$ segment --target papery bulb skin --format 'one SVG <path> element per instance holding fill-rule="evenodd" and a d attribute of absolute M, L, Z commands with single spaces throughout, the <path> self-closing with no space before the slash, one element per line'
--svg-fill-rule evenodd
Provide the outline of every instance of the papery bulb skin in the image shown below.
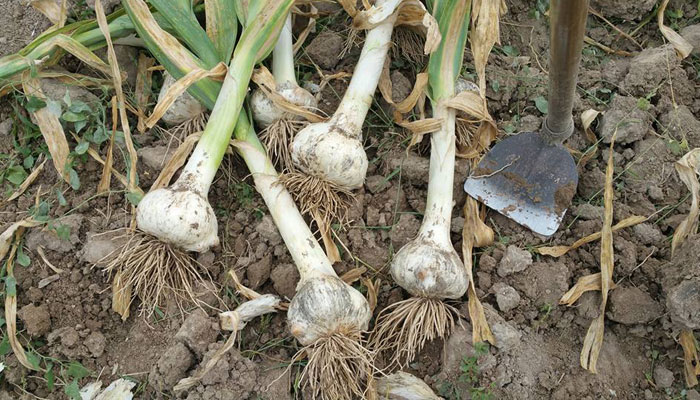
<path fill-rule="evenodd" d="M 217 233 L 217 221 L 213 210 L 207 199 L 196 191 L 188 189 L 182 185 L 175 184 L 171 187 L 157 189 L 146 194 L 139 203 L 136 214 L 137 225 L 140 230 L 176 247 L 186 251 L 204 252 L 219 244 Z"/>
<path fill-rule="evenodd" d="M 356 189 L 363 186 L 368 166 L 368 159 L 362 144 L 354 129 L 346 130 L 342 123 L 344 119 L 335 117 L 327 122 L 310 124 L 299 132 L 295 137 L 291 146 L 291 154 L 294 165 L 307 174 L 312 175 L 346 189 Z"/>
<path fill-rule="evenodd" d="M 413 296 L 438 299 L 457 299 L 464 295 L 468 287 L 469 282 L 464 265 L 451 244 L 445 245 L 420 235 L 415 239 L 403 246 L 391 262 L 391 274 L 395 282 L 405 289 Z"/>
<path fill-rule="evenodd" d="M 196 117 L 205 112 L 206 108 L 196 99 L 186 91 L 181 95 L 180 95 L 170 107 L 166 110 L 161 119 L 166 125 L 171 126 L 179 125 Z M 158 101 L 160 102 L 165 95 L 167 89 L 173 85 L 176 81 L 171 75 L 165 72 L 163 85 L 159 93 Z"/>
<path fill-rule="evenodd" d="M 321 338 L 330 336 L 334 334 L 347 334 L 352 331 L 357 333 L 367 330 L 371 314 L 367 301 L 362 294 L 336 276 L 320 275 L 300 282 L 296 294 L 292 300 L 287 313 L 291 334 L 303 345 L 309 345 Z"/>
<path fill-rule="evenodd" d="M 304 118 L 286 111 L 277 106 L 261 89 L 256 89 L 253 93 L 250 100 L 251 112 L 256 123 L 262 130 L 280 119 L 300 120 Z M 277 86 L 277 93 L 290 103 L 311 110 L 317 109 L 317 102 L 315 97 L 308 91 L 300 87 L 295 83 L 287 81 L 283 84 Z"/>

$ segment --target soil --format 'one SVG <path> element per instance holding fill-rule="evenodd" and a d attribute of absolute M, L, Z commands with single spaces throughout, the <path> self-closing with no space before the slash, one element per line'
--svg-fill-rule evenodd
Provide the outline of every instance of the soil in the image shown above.
<path fill-rule="evenodd" d="M 602 229 L 602 193 L 608 149 L 605 145 L 589 161 L 579 163 L 579 186 L 562 197 L 574 198 L 558 232 L 549 239 L 536 235 L 496 212 L 486 212 L 486 223 L 496 231 L 495 244 L 474 251 L 475 286 L 498 344 L 482 352 L 471 341 L 471 323 L 465 318 L 448 339 L 430 342 L 407 369 L 447 399 L 465 399 L 477 387 L 499 399 L 660 399 L 697 398 L 697 392 L 684 387 L 682 350 L 676 341 L 680 329 L 700 329 L 698 296 L 700 236 L 691 236 L 672 259 L 669 239 L 690 208 L 690 199 L 672 164 L 689 149 L 700 146 L 700 91 L 697 54 L 676 62 L 653 21 L 634 34 L 644 51 L 596 17 L 588 17 L 589 36 L 607 47 L 635 53 L 631 58 L 607 53 L 592 45 L 585 47 L 574 110 L 575 121 L 589 107 L 606 113 L 592 129 L 605 143 L 618 125 L 618 139 L 612 150 L 615 167 L 614 223 L 632 215 L 653 215 L 646 223 L 614 233 L 616 289 L 611 292 L 606 315 L 605 336 L 596 376 L 580 368 L 579 356 L 589 324 L 599 313 L 600 294 L 587 292 L 574 307 L 560 306 L 558 300 L 580 277 L 600 271 L 600 242 L 592 242 L 555 259 L 532 252 L 539 245 L 565 245 Z M 111 308 L 111 279 L 102 270 L 106 256 L 119 246 L 115 231 L 131 224 L 131 206 L 115 179 L 109 196 L 94 196 L 102 167 L 86 156 L 75 165 L 82 186 L 76 191 L 59 180 L 49 162 L 37 181 L 17 200 L 0 204 L 0 229 L 28 215 L 38 194 L 50 204 L 51 224 L 25 233 L 23 252 L 31 262 L 16 266 L 19 342 L 56 366 L 57 386 L 50 391 L 43 373 L 27 371 L 4 343 L 0 399 L 64 398 L 63 385 L 72 381 L 65 373 L 71 362 L 79 363 L 92 373 L 78 380 L 80 387 L 97 379 L 107 384 L 125 375 L 138 382 L 136 398 L 227 399 L 276 399 L 309 398 L 299 386 L 300 368 L 286 368 L 299 346 L 287 330 L 284 312 L 256 319 L 241 332 L 237 344 L 196 387 L 174 395 L 173 383 L 200 370 L 230 334 L 219 330 L 216 316 L 221 308 L 234 309 L 239 302 L 226 275 L 232 267 L 245 284 L 262 293 L 274 293 L 290 300 L 300 277 L 241 160 L 227 155 L 208 196 L 218 216 L 221 246 L 197 258 L 215 280 L 223 306 L 203 287 L 200 300 L 212 307 L 192 308 L 183 316 L 170 306 L 151 316 L 140 315 L 137 301 L 125 322 Z M 370 278 L 381 278 L 376 312 L 409 296 L 390 278 L 388 264 L 398 249 L 417 234 L 425 205 L 429 140 L 406 153 L 407 132 L 387 121 L 386 104 L 376 101 L 363 131 L 370 163 L 366 186 L 355 192 L 356 201 L 349 212 L 350 224 L 335 231 L 342 250 L 342 261 L 333 265 L 339 274 L 364 265 Z M 535 3 L 513 0 L 501 26 L 501 46 L 492 53 L 487 67 L 489 108 L 502 134 L 537 129 L 543 118 L 533 99 L 546 95 L 548 20 L 535 12 Z M 343 54 L 348 23 L 345 14 L 334 8 L 297 56 L 301 77 L 318 86 L 325 75 L 352 71 L 361 50 L 356 44 Z M 39 14 L 15 0 L 0 0 L 5 14 L 0 29 L 0 56 L 16 52 L 50 24 Z M 148 189 L 174 145 L 173 139 L 157 130 L 134 137 L 144 162 L 139 164 L 139 185 Z M 593 7 L 627 33 L 638 27 L 654 2 L 600 0 Z M 3 170 L 9 160 L 21 160 L 16 141 L 28 132 L 13 110 L 17 100 L 8 95 L 0 103 L 0 126 L 12 126 L 0 139 Z M 469 162 L 459 160 L 455 173 L 452 239 L 457 250 L 461 248 L 462 207 L 466 198 L 462 188 Z M 395 60 L 391 64 L 395 101 L 408 94 L 404 80 L 412 83 L 421 67 Z M 320 111 L 332 114 L 347 86 L 347 79 L 333 79 L 321 91 Z M 668 8 L 684 12 L 675 22 L 680 29 L 699 22 L 693 2 L 671 0 Z M 591 148 L 577 122 L 577 132 L 565 144 L 580 154 Z M 473 357 L 480 369 L 474 380 L 465 380 L 462 365 Z M 124 156 L 115 150 L 115 169 L 125 171 Z M 465 54 L 465 74 L 473 74 L 471 51 Z M 68 57 L 61 65 L 72 72 L 81 66 Z M 466 296 L 456 304 L 463 315 L 468 316 Z M 67 202 L 60 204 L 55 193 L 59 190 Z"/>

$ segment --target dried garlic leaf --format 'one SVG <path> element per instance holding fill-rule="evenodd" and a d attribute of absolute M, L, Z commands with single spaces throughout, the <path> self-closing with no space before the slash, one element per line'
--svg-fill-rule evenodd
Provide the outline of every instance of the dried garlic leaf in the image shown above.
<path fill-rule="evenodd" d="M 581 115 L 581 120 L 586 139 L 592 144 L 592 147 L 584 153 L 578 163 L 579 168 L 583 166 L 591 159 L 597 154 L 598 148 L 598 140 L 595 134 L 590 127 L 595 120 L 602 112 L 592 109 L 588 109 L 583 111 Z"/>
<path fill-rule="evenodd" d="M 462 233 L 462 249 L 464 265 L 469 280 L 468 293 L 468 310 L 472 326 L 473 343 L 475 343 L 487 341 L 495 345 L 496 342 L 488 324 L 483 307 L 476 293 L 473 275 L 472 255 L 474 246 L 482 247 L 490 245 L 493 241 L 493 231 L 482 221 L 479 210 L 479 204 L 475 199 L 468 197 L 465 202 L 463 210 L 465 220 Z"/>
<path fill-rule="evenodd" d="M 658 10 L 657 16 L 659 28 L 664 37 L 672 44 L 678 55 L 682 60 L 689 56 L 693 49 L 693 46 L 684 38 L 679 34 L 664 24 L 664 12 L 670 0 L 664 0 Z"/>
<path fill-rule="evenodd" d="M 698 217 L 700 214 L 700 184 L 698 181 L 698 175 L 700 175 L 700 148 L 696 148 L 688 152 L 679 160 L 675 164 L 676 171 L 678 172 L 680 178 L 692 194 L 692 200 L 690 210 L 687 216 L 679 225 L 676 229 L 673 236 L 671 248 L 672 256 L 677 247 L 689 236 L 698 232 Z"/>
<path fill-rule="evenodd" d="M 182 167 L 198 141 L 202 134 L 201 131 L 190 135 L 180 144 L 172 156 L 168 160 L 155 181 L 151 186 L 150 191 L 165 187 L 169 185 L 170 181 L 176 172 Z"/>
<path fill-rule="evenodd" d="M 252 81 L 256 83 L 265 94 L 267 98 L 271 100 L 275 105 L 289 113 L 300 116 L 313 123 L 326 121 L 326 119 L 306 108 L 294 104 L 288 101 L 281 95 L 277 91 L 277 85 L 271 72 L 265 67 L 265 66 L 261 66 L 255 70 L 251 78 Z"/>
<path fill-rule="evenodd" d="M 66 0 L 62 0 L 60 5 L 54 0 L 30 0 L 29 5 L 41 13 L 50 20 L 52 24 L 59 28 L 65 25 L 67 15 L 66 8 Z"/>
<path fill-rule="evenodd" d="M 119 108 L 119 112 L 124 139 L 129 157 L 129 174 L 127 191 L 134 193 L 139 190 L 136 183 L 137 177 L 137 154 L 131 137 L 131 133 L 125 107 L 126 103 L 122 88 L 122 78 L 110 34 L 108 24 L 101 1 L 95 0 L 95 11 L 98 24 L 100 30 L 106 39 L 108 59 L 114 84 L 114 87 Z"/>
<path fill-rule="evenodd" d="M 612 185 L 614 172 L 613 153 L 613 147 L 617 131 L 611 139 L 609 155 L 607 163 L 604 196 L 604 214 L 603 227 L 601 233 L 601 253 L 600 257 L 601 271 L 601 290 L 602 298 L 599 316 L 592 321 L 586 336 L 580 358 L 581 366 L 593 373 L 597 373 L 597 363 L 604 337 L 604 325 L 605 313 L 608 297 L 608 293 L 611 287 L 614 264 L 613 233 L 612 227 L 613 215 L 613 206 L 614 190 Z"/>
<path fill-rule="evenodd" d="M 485 70 L 489 55 L 495 43 L 500 43 L 500 30 L 499 23 L 502 3 L 501 0 L 473 0 L 472 7 L 472 29 L 470 33 L 470 37 L 471 47 L 474 58 L 474 64 L 479 80 L 479 89 L 481 97 L 485 99 L 486 93 L 486 77 Z"/>
<path fill-rule="evenodd" d="M 205 78 L 215 78 L 219 79 L 225 77 L 227 70 L 227 65 L 220 63 L 210 70 L 207 70 L 197 67 L 193 69 L 184 76 L 178 80 L 165 91 L 165 93 L 159 96 L 159 100 L 152 113 L 145 121 L 146 127 L 151 128 L 159 121 L 177 99 L 192 85 L 198 81 Z"/>
<path fill-rule="evenodd" d="M 70 151 L 66 137 L 58 116 L 51 112 L 48 107 L 44 107 L 31 113 L 35 118 L 51 155 L 54 165 L 60 176 L 67 182 L 69 182 L 68 172 L 66 168 Z M 23 91 L 27 97 L 35 97 L 41 100 L 47 100 L 41 89 L 39 80 L 35 78 L 31 78 L 27 70 L 23 76 Z"/>
<path fill-rule="evenodd" d="M 130 316 L 130 307 L 132 300 L 132 285 L 123 282 L 122 272 L 116 272 L 112 284 L 112 310 L 121 316 L 122 321 L 124 321 Z"/>
<path fill-rule="evenodd" d="M 97 187 L 97 194 L 101 194 L 108 193 L 110 189 L 113 164 L 113 152 L 114 140 L 118 126 L 118 109 L 116 96 L 113 96 L 111 100 L 112 108 L 112 130 L 103 168 L 100 181 Z"/>
<path fill-rule="evenodd" d="M 568 291 L 564 294 L 560 300 L 560 304 L 571 306 L 586 292 L 591 291 L 597 291 L 601 290 L 601 273 L 589 274 L 578 279 L 575 285 Z M 613 281 L 611 284 L 610 289 L 614 289 L 616 285 Z"/>
<path fill-rule="evenodd" d="M 141 53 L 138 60 L 135 93 L 136 104 L 138 120 L 137 128 L 140 133 L 145 133 L 147 128 L 145 123 L 146 117 L 145 111 L 149 101 L 151 93 L 152 79 L 153 72 L 151 69 L 155 63 L 154 59 L 145 55 L 144 53 Z"/>
<path fill-rule="evenodd" d="M 340 278 L 343 281 L 348 284 L 352 284 L 361 279 L 362 275 L 367 271 L 367 267 L 356 267 L 344 273 Z"/>
<path fill-rule="evenodd" d="M 697 376 L 700 376 L 700 360 L 698 356 L 697 343 L 692 331 L 684 328 L 681 332 L 679 340 L 684 352 L 684 375 L 687 387 L 692 387 L 698 384 Z"/>
<path fill-rule="evenodd" d="M 577 240 L 572 245 L 566 246 L 563 245 L 559 246 L 540 247 L 535 249 L 537 253 L 554 257 L 559 257 L 574 249 L 578 248 L 583 245 L 600 239 L 603 236 L 601 231 L 594 233 Z M 638 224 L 647 220 L 649 218 L 642 216 L 631 216 L 619 222 L 612 227 L 613 232 Z"/>

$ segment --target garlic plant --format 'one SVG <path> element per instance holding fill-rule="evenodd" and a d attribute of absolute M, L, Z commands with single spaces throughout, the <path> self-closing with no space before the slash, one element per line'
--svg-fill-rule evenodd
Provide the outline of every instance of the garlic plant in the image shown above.
<path fill-rule="evenodd" d="M 368 159 L 362 144 L 362 127 L 373 98 L 390 45 L 393 28 L 397 17 L 393 12 L 400 2 L 385 0 L 377 0 L 373 8 L 386 11 L 387 16 L 367 33 L 361 54 L 348 87 L 336 111 L 328 121 L 310 124 L 296 135 L 291 147 L 292 162 L 297 169 L 322 181 L 346 190 L 357 189 L 363 185 L 368 165 Z"/>
<path fill-rule="evenodd" d="M 306 352 L 309 358 L 303 374 L 304 382 L 309 384 L 316 398 L 329 399 L 352 399 L 355 395 L 363 399 L 366 393 L 361 384 L 363 380 L 371 378 L 372 371 L 371 358 L 361 341 L 362 332 L 367 330 L 371 314 L 369 304 L 362 294 L 339 278 L 332 267 L 331 263 L 305 222 L 288 191 L 279 182 L 278 174 L 243 112 L 236 127 L 237 150 L 244 160 L 254 180 L 256 189 L 262 197 L 285 243 L 300 274 L 300 281 L 287 313 L 290 332 L 304 347 L 299 354 Z"/>
<path fill-rule="evenodd" d="M 173 76 L 183 76 L 194 69 L 213 65 L 214 61 L 202 62 L 206 55 L 216 51 L 221 62 L 231 59 L 223 85 L 211 79 L 200 79 L 188 89 L 202 103 L 213 108 L 204 132 L 179 177 L 170 187 L 153 190 L 142 198 L 136 210 L 136 220 L 138 231 L 129 242 L 136 246 L 124 250 L 108 267 L 120 284 L 116 291 L 127 293 L 132 288 L 147 308 L 153 309 L 162 303 L 161 291 L 165 291 L 177 300 L 195 300 L 192 290 L 192 281 L 202 280 L 198 266 L 186 252 L 204 252 L 219 244 L 217 220 L 207 195 L 230 140 L 238 115 L 243 105 L 254 65 L 270 53 L 294 0 L 267 0 L 264 8 L 243 31 L 233 51 L 234 37 L 227 33 L 213 37 L 214 43 L 204 34 L 209 46 L 193 40 L 182 40 L 191 45 L 197 56 L 191 53 L 172 36 L 160 28 L 143 0 L 124 0 L 123 4 L 138 33 L 150 51 Z M 170 2 L 166 0 L 151 0 L 151 4 L 167 17 L 174 13 L 180 36 L 202 37 L 203 30 L 186 2 Z M 233 7 L 229 1 L 218 1 L 218 14 L 207 16 L 207 24 L 219 24 L 210 30 L 219 33 L 221 27 L 236 21 Z M 182 17 L 181 13 L 192 13 L 188 18 Z"/>
<path fill-rule="evenodd" d="M 433 15 L 438 22 L 442 39 L 437 50 L 431 54 L 428 69 L 428 87 L 434 118 L 441 121 L 440 129 L 432 134 L 428 192 L 423 221 L 417 237 L 399 250 L 391 264 L 391 274 L 395 281 L 414 297 L 391 305 L 380 313 L 371 342 L 379 350 L 390 350 L 392 364 L 402 365 L 411 361 L 426 342 L 447 335 L 454 325 L 458 311 L 444 301 L 458 299 L 466 293 L 469 282 L 466 270 L 451 242 L 450 229 L 453 201 L 453 189 L 455 158 L 455 109 L 448 104 L 455 95 L 456 81 L 461 69 L 463 54 L 467 36 L 471 1 L 455 0 L 436 0 L 433 4 Z"/>
<path fill-rule="evenodd" d="M 305 125 L 303 117 L 282 108 L 259 87 L 253 93 L 250 99 L 250 106 L 254 120 L 261 129 L 261 138 L 273 160 L 279 161 L 284 169 L 291 167 L 291 160 L 289 152 L 290 143 L 298 130 Z M 292 105 L 311 110 L 317 108 L 317 100 L 311 93 L 298 85 L 295 75 L 291 14 L 286 20 L 272 54 L 272 72 L 276 86 L 276 93 Z"/>

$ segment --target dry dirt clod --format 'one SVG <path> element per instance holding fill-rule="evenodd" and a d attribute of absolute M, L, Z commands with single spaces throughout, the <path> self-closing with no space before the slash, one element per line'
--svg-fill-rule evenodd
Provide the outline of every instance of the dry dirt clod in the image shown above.
<path fill-rule="evenodd" d="M 673 384 L 674 380 L 674 376 L 673 372 L 662 366 L 657 366 L 654 370 L 653 374 L 654 382 L 659 388 L 663 389 L 670 388 Z"/>
<path fill-rule="evenodd" d="M 340 60 L 340 56 L 344 43 L 343 38 L 338 34 L 330 30 L 326 30 L 314 38 L 308 45 L 305 50 L 307 55 L 310 57 L 313 62 L 323 69 L 328 70 L 333 69 Z"/>
<path fill-rule="evenodd" d="M 151 169 L 158 172 L 162 170 L 166 163 L 176 151 L 177 147 L 176 145 L 168 146 L 158 145 L 158 146 L 139 148 L 137 152 L 139 159 L 142 163 Z"/>
<path fill-rule="evenodd" d="M 272 254 L 268 254 L 260 260 L 248 266 L 246 272 L 246 276 L 248 280 L 248 285 L 251 289 L 255 290 L 261 287 L 269 278 L 271 273 L 272 261 Z"/>
<path fill-rule="evenodd" d="M 40 246 L 46 250 L 50 250 L 58 252 L 65 253 L 72 251 L 75 246 L 80 242 L 78 235 L 84 219 L 83 215 L 79 214 L 71 214 L 71 215 L 61 218 L 54 223 L 55 229 L 43 228 L 35 228 L 27 235 L 27 246 L 30 250 L 35 251 Z M 68 238 L 63 237 L 59 237 L 58 232 L 70 234 Z"/>
<path fill-rule="evenodd" d="M 497 302 L 499 309 L 503 312 L 507 312 L 515 308 L 519 305 L 521 298 L 517 291 L 512 287 L 502 282 L 497 282 L 491 287 L 491 291 L 495 293 Z"/>
<path fill-rule="evenodd" d="M 271 245 L 277 245 L 282 243 L 282 239 L 277 228 L 272 219 L 269 215 L 265 215 L 257 225 L 256 224 L 255 230 L 259 235 L 268 241 Z"/>
<path fill-rule="evenodd" d="M 100 357 L 104 352 L 106 348 L 106 338 L 102 333 L 98 332 L 91 332 L 86 339 L 84 343 L 90 353 L 93 357 Z"/>
<path fill-rule="evenodd" d="M 572 214 L 584 220 L 602 220 L 604 211 L 603 207 L 593 205 L 588 203 L 584 203 L 577 206 L 573 207 Z"/>
<path fill-rule="evenodd" d="M 611 320 L 627 325 L 648 323 L 662 315 L 663 309 L 661 305 L 650 297 L 647 293 L 636 287 L 619 287 L 611 292 L 608 316 Z"/>
<path fill-rule="evenodd" d="M 617 132 L 616 143 L 624 144 L 628 144 L 642 139 L 650 128 L 650 118 L 648 113 L 640 109 L 637 104 L 639 100 L 635 97 L 624 96 L 616 95 L 610 105 L 609 108 L 601 118 L 601 134 L 604 143 L 609 143 L 616 130 Z"/>
<path fill-rule="evenodd" d="M 175 339 L 183 343 L 198 357 L 202 357 L 210 344 L 215 342 L 219 330 L 215 328 L 217 326 L 215 322 L 211 320 L 205 312 L 200 309 L 195 309 L 185 320 L 176 334 Z"/>
<path fill-rule="evenodd" d="M 630 21 L 638 20 L 642 18 L 650 11 L 651 11 L 656 3 L 655 0 L 626 1 L 610 0 L 594 0 L 590 3 L 592 7 L 606 16 L 612 16 L 624 19 Z"/>
<path fill-rule="evenodd" d="M 680 62 L 672 45 L 668 44 L 654 48 L 648 48 L 642 51 L 631 60 L 629 72 L 622 83 L 622 88 L 634 96 L 643 97 L 656 90 L 660 83 L 669 77 L 669 71 L 679 67 Z M 618 135 L 617 141 L 621 143 L 628 142 Z"/>
<path fill-rule="evenodd" d="M 507 353 L 514 351 L 520 346 L 522 334 L 518 329 L 514 327 L 504 319 L 488 304 L 484 304 L 485 314 L 496 341 L 495 346 L 501 350 Z"/>
<path fill-rule="evenodd" d="M 167 349 L 161 356 L 152 370 L 149 375 L 149 381 L 154 388 L 158 390 L 170 390 L 178 381 L 186 376 L 189 369 L 194 365 L 195 361 L 194 355 L 190 351 L 185 344 L 176 341 L 172 346 Z"/>
<path fill-rule="evenodd" d="M 668 129 L 668 133 L 678 142 L 687 140 L 689 149 L 700 147 L 700 121 L 697 119 L 686 105 L 681 105 L 660 116 L 661 125 Z"/>
<path fill-rule="evenodd" d="M 18 316 L 23 323 L 29 335 L 36 337 L 43 336 L 48 333 L 51 327 L 51 320 L 47 305 L 34 306 L 33 304 L 28 304 L 20 309 L 18 312 Z"/>
<path fill-rule="evenodd" d="M 633 227 L 633 231 L 636 236 L 642 244 L 646 245 L 650 245 L 655 244 L 662 242 L 665 238 L 658 227 L 650 223 L 642 223 Z"/>
<path fill-rule="evenodd" d="M 686 392 L 686 400 L 700 400 L 700 394 L 697 390 L 693 389 L 691 389 Z"/>
<path fill-rule="evenodd" d="M 300 277 L 297 268 L 291 264 L 280 264 L 273 269 L 270 275 L 275 291 L 284 298 L 290 299 L 293 298 L 296 292 L 296 287 Z"/>
<path fill-rule="evenodd" d="M 700 24 L 694 24 L 696 25 L 691 25 L 684 28 L 680 31 L 681 36 L 689 42 L 693 46 L 692 55 L 696 55 L 700 54 Z"/>
<path fill-rule="evenodd" d="M 505 253 L 498 266 L 498 276 L 505 277 L 512 274 L 523 271 L 532 264 L 532 254 L 526 250 L 520 248 L 514 245 L 507 246 L 507 248 Z"/>

